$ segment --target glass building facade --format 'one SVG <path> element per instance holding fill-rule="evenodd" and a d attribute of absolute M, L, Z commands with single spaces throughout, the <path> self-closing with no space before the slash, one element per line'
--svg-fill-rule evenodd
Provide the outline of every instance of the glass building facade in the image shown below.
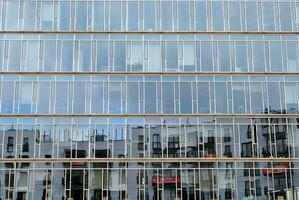
<path fill-rule="evenodd" d="M 0 200 L 185 200 L 251 200 L 299 200 L 299 2 L 294 0 L 248 0 L 244 1 L 194 0 L 0 0 Z"/>

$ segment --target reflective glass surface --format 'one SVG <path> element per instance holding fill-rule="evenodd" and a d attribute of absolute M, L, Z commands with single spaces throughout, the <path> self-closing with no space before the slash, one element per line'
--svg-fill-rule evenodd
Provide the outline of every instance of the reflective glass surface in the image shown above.
<path fill-rule="evenodd" d="M 299 4 L 296 0 L 249 0 L 243 1 L 171 0 L 0 0 L 0 200 L 176 200 L 299 200 L 299 60 L 298 56 Z"/>

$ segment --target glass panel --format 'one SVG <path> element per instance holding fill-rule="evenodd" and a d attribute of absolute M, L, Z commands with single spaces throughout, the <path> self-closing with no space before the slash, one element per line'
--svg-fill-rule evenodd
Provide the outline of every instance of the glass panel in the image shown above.
<path fill-rule="evenodd" d="M 197 83 L 198 92 L 197 90 L 198 98 L 198 112 L 201 113 L 210 113 L 210 106 L 209 87 L 209 83 Z"/>
<path fill-rule="evenodd" d="M 202 71 L 213 71 L 213 47 L 212 42 L 202 42 L 201 45 L 201 52 L 200 50 L 201 56 L 200 54 L 201 62 L 201 67 Z"/>
<path fill-rule="evenodd" d="M 85 83 L 79 82 L 75 82 L 73 88 L 74 90 L 73 95 L 74 93 L 73 102 L 73 113 L 85 113 L 85 106 L 86 108 L 85 101 L 86 101 L 85 99 L 87 95 L 86 94 L 85 87 Z"/>
<path fill-rule="evenodd" d="M 156 30 L 156 17 L 155 2 L 151 2 L 145 1 L 144 4 L 144 10 L 143 14 L 144 24 L 144 31 L 152 31 Z"/>
<path fill-rule="evenodd" d="M 139 113 L 139 96 L 141 96 L 139 92 L 139 84 L 136 82 L 131 82 L 127 84 L 127 112 L 130 113 Z"/>
<path fill-rule="evenodd" d="M 216 31 L 223 31 L 224 29 L 223 20 L 224 22 L 223 18 L 224 20 L 223 9 L 224 9 L 223 2 L 211 2 L 212 4 L 212 16 L 213 30 Z"/>
<path fill-rule="evenodd" d="M 58 2 L 59 8 L 58 7 L 59 13 L 59 25 L 58 29 L 61 30 L 69 30 L 70 28 L 70 21 L 71 17 L 70 12 L 70 3 L 68 2 Z"/>
<path fill-rule="evenodd" d="M 174 87 L 173 83 L 164 82 L 163 85 L 163 89 L 162 87 L 163 93 L 163 113 L 168 114 L 174 113 Z"/>
<path fill-rule="evenodd" d="M 52 3 L 42 2 L 41 11 L 41 29 L 44 30 L 50 30 L 52 29 L 53 17 L 53 9 L 54 11 L 53 6 L 54 4 Z"/>
<path fill-rule="evenodd" d="M 126 71 L 126 43 L 124 42 L 114 42 L 114 71 Z"/>
<path fill-rule="evenodd" d="M 205 31 L 207 30 L 207 15 L 206 17 L 207 13 L 206 2 L 197 1 L 196 3 L 195 1 L 196 5 L 195 11 L 196 23 L 196 30 Z"/>
<path fill-rule="evenodd" d="M 104 30 L 105 24 L 105 5 L 104 3 L 106 2 L 93 2 L 94 6 L 93 4 L 93 26 L 94 30 Z"/>
<path fill-rule="evenodd" d="M 262 3 L 263 15 L 263 19 L 264 31 L 275 31 L 275 25 L 274 8 L 273 3 Z"/>
<path fill-rule="evenodd" d="M 23 114 L 27 114 L 31 113 L 31 109 L 32 95 L 32 83 L 23 83 L 21 84 L 20 85 L 19 106 L 19 112 L 17 113 Z"/>
<path fill-rule="evenodd" d="M 250 87 L 251 93 L 250 91 L 251 103 L 251 107 L 252 113 L 263 113 L 264 109 L 263 104 L 263 94 L 262 87 L 261 83 L 256 83 L 252 82 L 251 84 L 250 82 Z"/>
<path fill-rule="evenodd" d="M 61 59 L 61 71 L 72 71 L 73 61 L 73 42 L 69 41 L 64 41 L 62 42 Z"/>
<path fill-rule="evenodd" d="M 44 44 L 44 71 L 55 71 L 56 62 L 57 58 L 56 49 L 56 42 L 54 41 L 45 41 Z"/>
<path fill-rule="evenodd" d="M 140 2 L 128 2 L 128 30 L 131 31 L 135 31 L 139 30 L 140 18 L 139 8 L 139 4 L 138 3 Z"/>
<path fill-rule="evenodd" d="M 241 31 L 241 16 L 240 3 L 229 3 L 229 17 L 230 31 Z"/>
<path fill-rule="evenodd" d="M 178 69 L 178 47 L 177 42 L 166 42 L 166 61 L 165 66 L 166 64 L 167 71 L 177 71 Z"/>
<path fill-rule="evenodd" d="M 24 17 L 23 19 L 24 23 L 23 28 L 29 30 L 35 30 L 36 16 L 36 3 L 34 2 L 23 2 L 25 3 L 24 10 Z"/>
<path fill-rule="evenodd" d="M 248 71 L 248 63 L 247 58 L 248 60 L 247 51 L 247 46 L 246 42 L 235 42 L 235 71 L 238 72 L 244 71 L 244 72 Z"/>
<path fill-rule="evenodd" d="M 219 71 L 230 71 L 230 50 L 229 46 L 230 47 L 228 42 L 218 42 L 218 48 L 219 64 Z"/>
<path fill-rule="evenodd" d="M 87 23 L 88 25 L 87 18 L 87 2 L 76 2 L 76 30 L 87 30 Z"/>
<path fill-rule="evenodd" d="M 245 4 L 246 14 L 246 19 L 247 31 L 258 31 L 258 21 L 257 8 L 257 4 L 254 2 L 247 2 L 243 4 Z"/>
<path fill-rule="evenodd" d="M 14 83 L 10 82 L 4 82 L 2 85 L 2 91 L 1 108 L 1 113 L 6 114 L 12 114 L 13 112 L 14 96 L 15 96 L 14 87 Z M 5 87 L 3 87 L 3 84 L 5 84 Z"/>
<path fill-rule="evenodd" d="M 55 100 L 55 113 L 57 113 L 66 114 L 68 109 L 68 94 L 69 92 L 68 87 L 68 83 L 64 83 L 58 82 L 60 83 L 56 83 Z"/>
<path fill-rule="evenodd" d="M 234 113 L 245 113 L 245 96 L 244 83 L 233 83 L 233 99 Z"/>
<path fill-rule="evenodd" d="M 18 27 L 18 21 L 19 15 L 18 17 L 19 6 L 19 2 L 17 1 L 6 1 L 6 29 L 9 30 L 16 30 Z"/>
<path fill-rule="evenodd" d="M 91 61 L 91 42 L 82 42 L 81 40 L 80 44 L 79 53 L 78 51 L 79 67 L 79 71 L 90 71 Z"/>
<path fill-rule="evenodd" d="M 103 83 L 94 82 L 92 83 L 91 94 L 91 113 L 103 113 L 104 96 L 103 89 Z"/>
<path fill-rule="evenodd" d="M 286 97 L 285 98 L 287 111 L 291 113 L 295 111 L 295 113 L 298 109 L 299 98 L 299 94 L 297 92 L 297 88 L 296 83 L 286 83 L 285 86 L 285 93 Z"/>
<path fill-rule="evenodd" d="M 290 3 L 286 3 L 280 2 L 279 5 L 280 11 L 279 9 L 280 13 L 280 17 L 281 31 L 291 31 L 292 29 L 292 18 L 291 13 L 292 15 Z"/>
<path fill-rule="evenodd" d="M 281 72 L 282 70 L 282 58 L 281 47 L 281 43 L 279 42 L 269 42 L 269 47 L 270 61 L 271 71 L 276 72 Z"/>
<path fill-rule="evenodd" d="M 3 58 L 4 60 L 4 51 L 5 53 L 4 48 L 4 43 L 5 45 L 4 41 L 0 41 L 0 71 L 5 71 L 4 68 L 4 63 L 3 65 L 4 61 Z"/>
<path fill-rule="evenodd" d="M 121 30 L 121 13 L 122 15 L 121 8 L 121 2 L 112 2 L 114 1 L 110 2 L 110 11 L 109 9 L 110 16 L 109 14 L 110 20 L 110 29 L 111 31 L 116 30 Z"/>
<path fill-rule="evenodd" d="M 39 52 L 39 42 L 37 41 L 28 41 L 26 45 L 26 63 L 24 67 L 25 69 L 25 71 L 38 71 L 39 67 L 38 69 Z"/>
<path fill-rule="evenodd" d="M 184 71 L 195 71 L 195 50 L 194 43 L 192 42 L 184 42 L 183 45 L 183 59 Z"/>
<path fill-rule="evenodd" d="M 157 100 L 156 91 L 156 83 L 145 82 L 145 113 L 156 113 L 156 104 Z"/>
<path fill-rule="evenodd" d="M 21 42 L 19 41 L 10 41 L 9 48 L 9 53 L 8 66 L 8 70 L 11 71 L 18 71 L 20 70 L 21 52 Z"/>
<path fill-rule="evenodd" d="M 181 83 L 180 86 L 180 113 L 192 113 L 192 96 L 191 83 Z"/>
<path fill-rule="evenodd" d="M 42 82 L 40 82 L 39 85 L 38 90 L 37 113 L 49 113 L 50 99 L 50 83 Z"/>
<path fill-rule="evenodd" d="M 159 42 L 149 42 L 148 45 L 148 70 L 151 71 L 161 71 L 161 47 Z"/>
<path fill-rule="evenodd" d="M 108 60 L 109 56 L 108 42 L 97 42 L 97 52 L 96 56 L 97 60 L 97 64 L 96 71 L 108 71 Z"/>
<path fill-rule="evenodd" d="M 131 67 L 131 71 L 142 71 L 143 69 L 143 47 L 142 42 L 132 42 L 132 46 L 131 59 L 129 64 Z"/>
<path fill-rule="evenodd" d="M 178 1 L 178 30 L 183 31 L 189 31 L 190 29 L 190 21 L 189 14 L 190 16 L 189 9 L 189 2 L 182 2 Z"/>
<path fill-rule="evenodd" d="M 215 84 L 216 105 L 216 112 L 219 113 L 227 113 L 227 88 L 225 83 L 217 82 Z"/>
<path fill-rule="evenodd" d="M 119 83 L 109 83 L 109 113 L 113 114 L 114 113 L 122 113 L 121 110 L 121 99 L 122 95 L 121 94 L 121 84 Z"/>
<path fill-rule="evenodd" d="M 274 111 L 275 114 L 276 110 L 278 113 L 281 113 L 280 98 L 280 94 L 279 83 L 273 82 L 269 82 L 268 85 L 268 91 L 269 105 L 269 109 L 270 111 Z"/>
<path fill-rule="evenodd" d="M 263 42 L 252 42 L 252 55 L 254 71 L 261 72 L 261 71 L 265 71 L 265 62 L 264 58 L 265 58 L 264 50 L 264 46 Z"/>
<path fill-rule="evenodd" d="M 161 2 L 161 30 L 165 31 L 169 31 L 173 29 L 173 25 L 172 10 L 172 2 L 168 1 L 163 1 L 165 2 Z"/>
<path fill-rule="evenodd" d="M 298 71 L 298 51 L 297 42 L 286 42 L 287 59 L 287 67 L 286 71 L 290 72 L 291 71 Z"/>

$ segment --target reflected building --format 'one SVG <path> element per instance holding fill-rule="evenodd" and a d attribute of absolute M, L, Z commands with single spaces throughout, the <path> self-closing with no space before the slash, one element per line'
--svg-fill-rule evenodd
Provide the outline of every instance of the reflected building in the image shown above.
<path fill-rule="evenodd" d="M 0 200 L 189 200 L 299 200 L 299 50 L 298 45 L 299 17 L 299 3 L 294 0 L 229 1 L 185 0 L 176 1 L 136 0 L 96 0 L 74 1 L 58 0 L 54 1 L 38 0 L 0 0 Z"/>

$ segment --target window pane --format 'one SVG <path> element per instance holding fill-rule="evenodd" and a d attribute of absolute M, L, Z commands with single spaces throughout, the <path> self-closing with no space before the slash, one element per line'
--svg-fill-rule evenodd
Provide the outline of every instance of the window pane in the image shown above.
<path fill-rule="evenodd" d="M 114 42 L 114 71 L 125 71 L 126 69 L 126 43 L 124 42 Z"/>
<path fill-rule="evenodd" d="M 139 95 L 140 97 L 139 90 L 139 86 L 137 82 L 131 82 L 127 84 L 128 89 L 127 90 L 127 112 L 130 113 L 139 113 Z"/>
<path fill-rule="evenodd" d="M 265 67 L 264 52 L 264 46 L 263 42 L 252 42 L 252 55 L 254 71 L 260 72 L 261 71 L 265 71 Z"/>
<path fill-rule="evenodd" d="M 257 31 L 258 29 L 258 23 L 257 19 L 258 21 L 257 12 L 257 4 L 253 2 L 247 2 L 245 3 L 246 15 L 246 19 L 247 31 Z"/>
<path fill-rule="evenodd" d="M 92 82 L 91 95 L 91 113 L 103 113 L 103 106 L 104 98 L 103 87 L 103 83 L 95 82 L 93 84 Z"/>
<path fill-rule="evenodd" d="M 168 114 L 174 113 L 174 87 L 173 83 L 164 82 L 163 85 L 163 113 Z"/>
<path fill-rule="evenodd" d="M 109 9 L 110 15 L 109 14 L 110 18 L 110 29 L 111 31 L 116 30 L 121 30 L 121 13 L 122 15 L 121 8 L 121 2 L 110 2 L 110 11 Z"/>
<path fill-rule="evenodd" d="M 245 113 L 245 96 L 244 83 L 234 83 L 233 86 L 233 99 L 234 113 Z"/>
<path fill-rule="evenodd" d="M 229 3 L 229 17 L 230 31 L 241 31 L 241 16 L 240 7 L 240 3 Z"/>
<path fill-rule="evenodd" d="M 236 42 L 235 45 L 235 67 L 236 67 L 235 71 L 239 72 L 244 71 L 246 72 L 248 69 L 248 65 L 247 58 L 248 60 L 247 51 L 247 47 L 246 42 Z"/>
<path fill-rule="evenodd" d="M 172 30 L 173 26 L 172 9 L 172 2 L 166 1 L 162 2 L 161 3 L 161 30 L 168 31 Z"/>
<path fill-rule="evenodd" d="M 19 41 L 10 41 L 9 50 L 8 71 L 18 71 L 20 70 L 21 52 L 21 42 Z"/>
<path fill-rule="evenodd" d="M 273 3 L 262 3 L 263 17 L 264 31 L 274 31 L 275 29 L 275 23 L 274 10 Z"/>
<path fill-rule="evenodd" d="M 108 46 L 108 42 L 97 42 L 97 52 L 96 56 L 97 62 L 97 66 L 96 71 L 108 71 L 108 53 L 109 51 Z"/>
<path fill-rule="evenodd" d="M 252 113 L 262 113 L 264 111 L 263 104 L 263 96 L 262 87 L 261 83 L 250 83 L 251 95 L 251 107 Z"/>
<path fill-rule="evenodd" d="M 87 30 L 87 23 L 88 25 L 87 18 L 87 2 L 76 2 L 76 30 Z"/>
<path fill-rule="evenodd" d="M 46 30 L 50 30 L 52 29 L 53 15 L 53 3 L 42 2 L 41 13 L 41 29 Z"/>
<path fill-rule="evenodd" d="M 45 41 L 44 44 L 44 71 L 55 71 L 57 55 L 56 57 L 56 42 L 54 41 Z"/>
<path fill-rule="evenodd" d="M 20 87 L 19 102 L 19 112 L 17 113 L 24 114 L 29 114 L 31 111 L 32 92 L 32 83 L 23 83 L 18 87 Z"/>
<path fill-rule="evenodd" d="M 218 42 L 218 49 L 219 65 L 219 71 L 230 71 L 230 49 L 229 42 Z"/>
<path fill-rule="evenodd" d="M 139 6 L 138 2 L 128 2 L 128 30 L 131 31 L 135 31 L 139 29 L 140 17 L 139 10 Z"/>
<path fill-rule="evenodd" d="M 179 0 L 178 5 L 178 30 L 183 31 L 189 31 L 190 29 L 190 23 L 189 14 L 190 16 L 189 9 L 189 2 L 180 2 Z"/>
<path fill-rule="evenodd" d="M 39 53 L 39 42 L 35 41 L 28 41 L 26 45 L 26 59 L 25 70 L 28 71 L 38 71 L 38 67 Z"/>
<path fill-rule="evenodd" d="M 69 91 L 68 89 L 68 85 L 67 83 L 63 83 L 59 82 L 61 83 L 56 83 L 55 102 L 55 113 L 57 113 L 66 114 L 68 110 L 67 108 L 68 104 L 67 105 L 68 99 L 68 95 Z"/>
<path fill-rule="evenodd" d="M 198 98 L 198 112 L 201 113 L 210 113 L 210 108 L 209 87 L 209 83 L 198 83 L 197 88 L 198 86 L 198 92 L 197 90 Z"/>
<path fill-rule="evenodd" d="M 93 26 L 94 30 L 104 30 L 105 20 L 105 6 L 104 2 L 92 2 L 94 3 L 93 8 L 94 9 L 93 12 Z"/>
<path fill-rule="evenodd" d="M 216 105 L 216 112 L 219 113 L 227 113 L 227 88 L 225 83 L 217 82 L 215 84 Z"/>
<path fill-rule="evenodd" d="M 157 99 L 156 92 L 156 83 L 145 82 L 145 113 L 156 113 L 156 103 Z"/>
<path fill-rule="evenodd" d="M 143 69 L 143 49 L 142 42 L 132 42 L 132 44 L 131 49 L 132 47 L 131 55 L 131 59 L 129 64 L 131 67 L 131 71 L 142 71 Z"/>
<path fill-rule="evenodd" d="M 145 1 L 144 4 L 144 10 L 143 14 L 144 22 L 144 31 L 152 31 L 156 30 L 156 17 L 155 2 L 149 2 Z"/>
<path fill-rule="evenodd" d="M 211 2 L 212 4 L 212 16 L 213 30 L 216 31 L 223 31 L 224 29 L 223 20 L 224 18 L 223 13 L 224 5 L 223 7 L 223 2 Z"/>
<path fill-rule="evenodd" d="M 50 99 L 50 83 L 40 82 L 39 85 L 38 90 L 37 113 L 49 113 Z"/>
<path fill-rule="evenodd" d="M 35 29 L 36 15 L 36 3 L 34 2 L 23 2 L 25 3 L 24 10 L 24 26 L 23 24 L 24 29 L 30 30 L 34 30 Z"/>
<path fill-rule="evenodd" d="M 269 42 L 269 46 L 270 60 L 271 71 L 276 72 L 281 72 L 282 70 L 282 59 L 281 46 L 280 42 Z"/>
<path fill-rule="evenodd" d="M 67 41 L 63 41 L 62 45 L 61 62 L 61 71 L 72 71 L 73 61 L 73 42 Z"/>
<path fill-rule="evenodd" d="M 178 69 L 178 47 L 177 42 L 167 42 L 166 45 L 166 61 L 165 66 L 166 64 L 167 71 L 177 71 Z"/>
<path fill-rule="evenodd" d="M 286 71 L 290 72 L 291 71 L 298 71 L 298 51 L 297 42 L 286 42 L 287 60 L 287 67 Z"/>
<path fill-rule="evenodd" d="M 79 71 L 90 71 L 91 61 L 91 43 L 89 42 L 82 42 L 81 40 L 80 44 L 79 53 L 78 51 L 79 67 Z"/>
<path fill-rule="evenodd" d="M 59 2 L 59 19 L 58 19 L 59 21 L 59 25 L 58 29 L 61 30 L 69 30 L 70 28 L 70 18 L 71 20 L 70 11 L 70 3 L 68 2 Z"/>
<path fill-rule="evenodd" d="M 192 98 L 191 87 L 191 83 L 181 83 L 180 86 L 180 113 L 192 113 Z"/>
<path fill-rule="evenodd" d="M 6 29 L 9 30 L 16 30 L 18 27 L 18 20 L 19 2 L 17 1 L 6 1 Z"/>
<path fill-rule="evenodd" d="M 212 42 L 202 42 L 201 45 L 201 52 L 200 50 L 201 56 L 200 54 L 201 62 L 201 67 L 202 71 L 213 71 L 213 47 Z"/>
<path fill-rule="evenodd" d="M 13 112 L 14 94 L 15 94 L 14 89 L 14 83 L 10 82 L 5 82 L 2 84 L 2 98 L 1 103 L 2 101 L 1 108 L 1 113 L 6 114 L 12 114 Z M 4 88 L 3 86 L 4 84 L 5 86 Z"/>
<path fill-rule="evenodd" d="M 161 46 L 159 42 L 149 42 L 148 47 L 148 70 L 151 71 L 161 71 Z"/>
<path fill-rule="evenodd" d="M 121 96 L 122 98 L 121 91 L 121 84 L 119 83 L 110 83 L 109 86 L 109 113 L 113 114 L 114 113 L 121 113 Z"/>
<path fill-rule="evenodd" d="M 73 113 L 85 113 L 85 99 L 87 95 L 86 96 L 85 87 L 85 83 L 79 82 L 75 82 L 74 84 L 73 91 L 74 89 L 73 95 L 74 93 L 73 100 Z"/>
<path fill-rule="evenodd" d="M 195 13 L 196 21 L 196 30 L 205 31 L 207 30 L 207 24 L 206 20 L 207 22 L 206 16 L 207 18 L 206 2 L 197 1 L 196 3 L 195 1 L 196 5 Z"/>
<path fill-rule="evenodd" d="M 183 47 L 183 57 L 184 71 L 195 71 L 195 50 L 194 43 L 192 42 L 184 42 Z"/>

